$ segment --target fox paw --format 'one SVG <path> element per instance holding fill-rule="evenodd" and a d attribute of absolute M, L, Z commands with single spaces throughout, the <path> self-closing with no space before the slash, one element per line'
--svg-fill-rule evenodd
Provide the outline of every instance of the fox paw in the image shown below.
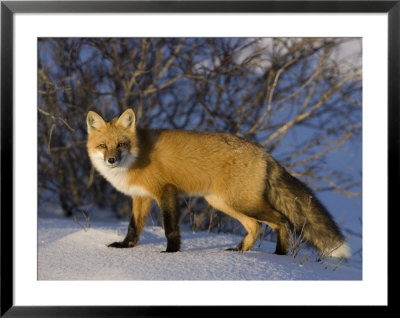
<path fill-rule="evenodd" d="M 180 245 L 179 243 L 177 244 L 168 244 L 166 249 L 165 251 L 161 251 L 161 253 L 172 253 L 179 252 L 180 250 Z"/>
<path fill-rule="evenodd" d="M 129 248 L 134 246 L 133 244 L 131 245 L 128 243 L 126 243 L 122 241 L 123 242 L 114 242 L 106 246 L 109 246 L 107 247 L 120 248 Z"/>
<path fill-rule="evenodd" d="M 159 252 L 162 253 L 174 253 L 179 252 L 179 248 L 178 250 L 168 250 L 168 249 L 164 251 Z"/>
<path fill-rule="evenodd" d="M 241 251 L 236 247 L 232 247 L 234 248 L 226 248 L 225 251 L 236 251 L 234 252 Z"/>
<path fill-rule="evenodd" d="M 242 253 L 246 251 L 238 247 L 234 247 L 232 248 L 228 248 L 224 250 L 226 251 L 230 251 Z"/>

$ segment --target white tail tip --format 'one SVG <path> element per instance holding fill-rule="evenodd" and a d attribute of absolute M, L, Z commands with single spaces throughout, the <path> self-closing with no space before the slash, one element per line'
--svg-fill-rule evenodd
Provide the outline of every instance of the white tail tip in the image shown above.
<path fill-rule="evenodd" d="M 344 243 L 339 246 L 339 247 L 334 249 L 329 255 L 329 256 L 337 258 L 346 258 L 346 259 L 351 257 L 351 250 L 348 244 L 344 242 Z"/>

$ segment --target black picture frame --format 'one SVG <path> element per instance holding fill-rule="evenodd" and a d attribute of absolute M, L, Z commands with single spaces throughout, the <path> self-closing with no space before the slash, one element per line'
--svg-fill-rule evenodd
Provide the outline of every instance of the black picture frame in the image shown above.
<path fill-rule="evenodd" d="M 211 314 L 219 314 L 220 309 L 212 308 L 167 307 L 77 307 L 73 306 L 61 307 L 23 307 L 13 305 L 13 215 L 9 212 L 13 210 L 13 74 L 13 17 L 15 13 L 102 13 L 107 12 L 118 13 L 122 12 L 151 13 L 165 12 L 170 13 L 187 13 L 198 12 L 211 13 L 236 12 L 255 13 L 259 12 L 280 13 L 388 13 L 388 21 L 388 143 L 388 160 L 389 171 L 384 173 L 388 173 L 388 212 L 395 209 L 396 203 L 394 199 L 398 194 L 399 179 L 400 129 L 399 121 L 400 91 L 400 1 L 1 1 L 1 140 L 1 183 L 0 187 L 1 199 L 1 316 L 10 317 L 128 317 L 143 316 L 161 317 L 172 316 L 190 316 L 194 314 L 201 314 L 206 310 Z M 390 306 L 390 297 L 387 302 Z"/>

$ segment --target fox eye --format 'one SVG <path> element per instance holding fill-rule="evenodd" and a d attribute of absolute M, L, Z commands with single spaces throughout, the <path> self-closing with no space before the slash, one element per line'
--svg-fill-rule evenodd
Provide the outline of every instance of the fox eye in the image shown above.
<path fill-rule="evenodd" d="M 101 144 L 97 147 L 103 148 L 107 148 L 108 147 L 104 144 Z"/>
<path fill-rule="evenodd" d="M 118 148 L 125 147 L 128 145 L 125 143 L 118 143 Z"/>

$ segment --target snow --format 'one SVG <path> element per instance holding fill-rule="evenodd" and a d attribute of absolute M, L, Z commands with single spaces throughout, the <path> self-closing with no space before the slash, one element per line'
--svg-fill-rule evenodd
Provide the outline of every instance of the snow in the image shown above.
<path fill-rule="evenodd" d="M 160 253 L 166 249 L 166 239 L 162 228 L 148 224 L 145 228 L 136 247 L 125 249 L 108 248 L 107 244 L 124 239 L 127 230 L 128 222 L 109 217 L 90 218 L 90 227 L 86 228 L 85 221 L 79 220 L 85 229 L 79 226 L 70 218 L 53 216 L 38 216 L 38 280 L 197 280 L 201 281 L 220 280 L 362 280 L 361 258 L 356 255 L 346 262 L 341 262 L 337 259 L 328 258 L 319 263 L 316 255 L 306 250 L 294 259 L 291 255 L 281 256 L 273 254 L 275 243 L 267 241 L 258 242 L 252 250 L 244 253 L 225 250 L 235 246 L 243 238 L 235 234 L 219 233 L 210 233 L 203 231 L 192 233 L 188 226 L 182 225 L 182 238 L 181 251 L 176 253 Z"/>

